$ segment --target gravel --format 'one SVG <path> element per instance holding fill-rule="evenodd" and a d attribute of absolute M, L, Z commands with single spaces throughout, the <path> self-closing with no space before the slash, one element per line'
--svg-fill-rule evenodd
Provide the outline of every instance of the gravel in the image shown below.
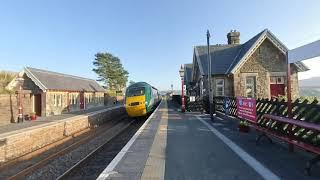
<path fill-rule="evenodd" d="M 81 159 L 82 159 L 88 154 L 98 147 L 106 141 L 107 141 L 112 137 L 114 133 L 120 130 L 124 125 L 129 123 L 129 122 L 133 120 L 125 119 L 106 131 L 100 134 L 91 140 L 87 143 L 83 145 L 82 145 L 74 150 L 59 157 L 59 158 L 55 159 L 48 164 L 46 165 L 42 168 L 23 178 L 24 179 L 30 180 L 39 179 L 55 179 L 57 178 L 74 165 Z"/>

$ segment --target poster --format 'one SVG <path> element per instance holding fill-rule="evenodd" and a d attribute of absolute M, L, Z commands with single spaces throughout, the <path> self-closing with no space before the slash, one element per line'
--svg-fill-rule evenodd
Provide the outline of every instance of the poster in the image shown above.
<path fill-rule="evenodd" d="M 256 106 L 256 100 L 252 98 L 237 97 L 237 116 L 242 119 L 244 119 L 250 121 L 254 123 L 256 123 L 257 119 Z"/>

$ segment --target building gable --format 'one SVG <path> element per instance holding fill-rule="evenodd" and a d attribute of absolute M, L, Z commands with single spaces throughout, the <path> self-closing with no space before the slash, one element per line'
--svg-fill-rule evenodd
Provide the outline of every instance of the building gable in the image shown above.
<path fill-rule="evenodd" d="M 196 82 L 198 78 L 199 75 L 203 75 L 203 72 L 201 72 L 198 62 L 199 62 L 198 58 L 199 60 L 198 54 L 196 50 L 196 48 L 194 48 L 193 61 L 192 72 L 192 76 L 191 78 L 192 82 Z"/>
<path fill-rule="evenodd" d="M 264 39 L 264 40 L 259 46 L 253 54 L 245 61 L 241 67 L 240 67 L 238 72 L 242 73 L 253 72 L 286 72 L 286 61 L 285 56 L 281 50 L 274 46 L 272 42 L 268 39 Z"/>
<path fill-rule="evenodd" d="M 241 46 L 243 46 L 241 50 L 243 55 L 241 56 L 240 54 L 239 58 L 235 64 L 232 68 L 230 72 L 234 74 L 237 71 L 241 68 L 244 64 L 253 54 L 260 46 L 266 39 L 284 55 L 285 55 L 288 50 L 286 46 L 279 40 L 267 29 L 266 29 L 254 37 L 244 44 Z"/>

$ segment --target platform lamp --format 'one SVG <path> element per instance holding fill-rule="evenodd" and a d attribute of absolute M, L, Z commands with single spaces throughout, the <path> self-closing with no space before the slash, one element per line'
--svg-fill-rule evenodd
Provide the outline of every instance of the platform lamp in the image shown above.
<path fill-rule="evenodd" d="M 181 79 L 182 86 L 181 101 L 181 106 L 182 104 L 181 109 L 182 110 L 180 111 L 185 112 L 185 102 L 184 93 L 185 95 L 184 90 L 184 85 L 185 87 L 184 82 L 184 73 L 185 73 L 183 65 L 182 64 L 180 69 L 179 72 Z"/>
<path fill-rule="evenodd" d="M 17 78 L 16 79 L 17 82 L 19 86 L 18 97 L 19 101 L 18 116 L 18 123 L 21 122 L 23 122 L 23 113 L 22 98 L 22 86 L 24 81 L 23 77 L 19 74 Z"/>

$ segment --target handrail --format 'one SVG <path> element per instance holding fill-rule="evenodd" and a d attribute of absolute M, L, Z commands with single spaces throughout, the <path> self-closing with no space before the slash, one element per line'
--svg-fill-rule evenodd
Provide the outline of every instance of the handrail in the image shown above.
<path fill-rule="evenodd" d="M 269 114 L 264 114 L 263 117 L 269 119 L 270 119 L 284 123 L 286 123 L 294 125 L 311 130 L 320 131 L 320 125 L 318 124 L 313 123 L 309 122 L 305 122 L 301 120 L 296 120 L 289 118 L 278 116 L 273 115 Z"/>

